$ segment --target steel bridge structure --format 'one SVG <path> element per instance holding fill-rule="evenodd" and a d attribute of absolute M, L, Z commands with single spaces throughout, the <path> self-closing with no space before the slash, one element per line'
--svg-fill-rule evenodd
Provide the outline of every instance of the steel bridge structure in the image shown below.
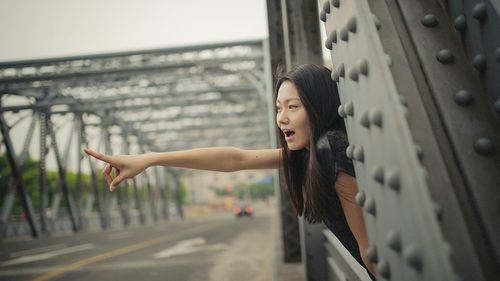
<path fill-rule="evenodd" d="M 57 219 L 60 202 L 64 202 L 74 232 L 84 228 L 90 213 L 95 207 L 103 229 L 108 228 L 112 222 L 111 214 L 119 212 L 124 225 L 131 223 L 131 213 L 135 213 L 142 224 L 149 217 L 156 221 L 161 216 L 168 218 L 168 204 L 175 201 L 178 215 L 182 216 L 179 188 L 178 171 L 156 168 L 135 179 L 113 194 L 105 192 L 105 182 L 97 178 L 94 162 L 81 154 L 82 148 L 89 147 L 110 154 L 121 154 L 179 150 L 207 146 L 234 146 L 257 148 L 270 147 L 270 131 L 266 93 L 268 89 L 263 42 L 259 40 L 190 47 L 152 50 L 6 63 L 0 65 L 0 92 L 2 99 L 0 114 L 3 142 L 12 173 L 9 185 L 2 188 L 3 198 L 0 220 L 1 232 L 6 234 L 10 214 L 16 193 L 20 195 L 33 237 L 39 236 L 39 232 L 49 232 Z M 36 220 L 30 197 L 24 183 L 22 170 L 30 148 L 36 137 L 39 145 L 39 187 L 40 199 Z M 51 151 L 57 163 L 59 179 L 57 188 L 49 203 L 46 166 Z M 69 164 L 77 168 L 76 188 L 71 193 L 65 174 Z M 83 185 L 82 169 L 90 170 L 92 177 L 88 187 Z M 20 133 L 24 134 L 23 146 L 16 151 L 14 143 L 19 143 Z M 145 201 L 137 190 L 143 187 L 147 189 Z M 24 123 L 30 127 L 22 132 L 15 130 Z M 50 221 L 46 216 L 50 208 Z M 150 214 L 146 215 L 146 206 Z"/>

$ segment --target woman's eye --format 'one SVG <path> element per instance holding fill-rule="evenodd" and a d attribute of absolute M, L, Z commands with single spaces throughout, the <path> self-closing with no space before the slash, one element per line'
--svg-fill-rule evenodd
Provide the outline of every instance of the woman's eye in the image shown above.
<path fill-rule="evenodd" d="M 295 109 L 299 107 L 296 105 L 289 105 L 289 109 Z"/>

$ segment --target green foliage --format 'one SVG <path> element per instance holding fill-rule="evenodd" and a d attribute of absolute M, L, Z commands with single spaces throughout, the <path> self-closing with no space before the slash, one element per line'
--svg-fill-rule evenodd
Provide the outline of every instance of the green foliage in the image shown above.
<path fill-rule="evenodd" d="M 10 171 L 10 167 L 8 162 L 7 157 L 2 155 L 1 157 L 0 155 L 0 187 L 6 187 L 8 184 L 9 178 L 11 173 Z M 0 190 L 0 196 L 2 196 L 1 193 L 2 193 Z"/>
<path fill-rule="evenodd" d="M 40 201 L 39 166 L 39 162 L 29 158 L 22 169 L 22 174 L 27 193 L 31 201 L 34 211 L 38 213 Z M 11 176 L 10 165 L 6 155 L 0 155 L 0 204 L 2 203 L 6 194 L 8 184 Z M 47 171 L 46 179 L 47 193 L 47 202 L 52 202 L 53 197 L 57 190 L 60 177 L 58 171 Z M 77 199 L 76 188 L 78 174 L 67 171 L 65 175 L 68 188 L 70 193 L 75 200 Z M 91 175 L 86 174 L 82 174 L 82 198 L 86 199 L 91 191 Z M 140 201 L 144 201 L 149 200 L 148 195 L 148 190 L 146 186 L 137 186 L 137 195 Z M 98 186 L 101 195 L 108 190 L 102 173 L 96 173 Z M 13 215 L 18 215 L 24 212 L 19 196 L 16 195 L 12 212 Z M 188 191 L 184 183 L 180 182 L 180 191 L 182 202 L 185 204 L 189 203 Z M 133 198 L 135 193 L 132 183 L 126 189 L 123 183 L 119 188 L 128 195 L 129 198 Z M 67 207 L 63 202 L 60 206 L 61 211 Z M 169 194 L 169 198 L 174 198 L 173 194 Z M 97 204 L 96 198 L 93 205 Z"/>
<path fill-rule="evenodd" d="M 22 168 L 22 174 L 27 194 L 31 200 L 32 206 L 35 212 L 38 212 L 40 204 L 39 164 L 39 161 L 28 158 L 25 164 Z M 10 165 L 6 156 L 7 155 L 0 155 L 0 202 L 3 202 L 11 175 Z M 58 187 L 59 173 L 56 171 L 47 171 L 46 177 L 47 195 L 48 202 L 51 202 L 51 200 Z M 76 198 L 77 194 L 76 195 L 77 174 L 72 172 L 65 172 L 66 180 L 68 188 L 73 197 Z M 87 197 L 89 192 L 91 179 L 91 175 L 82 174 L 82 194 L 83 198 Z M 16 199 L 12 210 L 12 214 L 21 214 L 24 210 L 18 195 Z M 99 188 L 105 187 L 103 175 L 97 172 L 97 177 Z M 60 208 L 66 208 L 65 204 L 61 204 Z"/>
<path fill-rule="evenodd" d="M 187 204 L 191 203 L 189 201 L 188 193 L 187 189 L 185 185 L 182 181 L 179 181 L 179 190 L 181 197 L 181 201 L 183 204 Z"/>
<path fill-rule="evenodd" d="M 226 188 L 218 188 L 214 186 L 210 186 L 209 188 L 219 197 L 225 197 L 231 195 L 233 195 L 233 193 L 228 191 Z"/>
<path fill-rule="evenodd" d="M 274 195 L 274 188 L 272 183 L 241 183 L 236 185 L 233 192 L 228 192 L 226 188 L 222 188 L 210 187 L 216 194 L 217 196 L 222 197 L 233 195 L 235 195 L 240 199 L 250 198 L 254 200 L 257 199 L 266 199 L 269 197 Z"/>
<path fill-rule="evenodd" d="M 274 195 L 274 187 L 272 183 L 256 183 L 251 185 L 250 190 L 250 194 L 252 199 L 266 199 Z"/>

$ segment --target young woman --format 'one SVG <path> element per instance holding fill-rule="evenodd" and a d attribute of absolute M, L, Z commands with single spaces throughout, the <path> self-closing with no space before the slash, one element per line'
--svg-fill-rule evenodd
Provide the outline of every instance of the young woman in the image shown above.
<path fill-rule="evenodd" d="M 373 266 L 366 257 L 368 241 L 361 208 L 356 204 L 354 198 L 358 190 L 352 163 L 346 156 L 345 151 L 348 144 L 344 122 L 337 112 L 340 102 L 336 85 L 331 79 L 329 70 L 323 66 L 311 65 L 303 65 L 280 77 L 277 83 L 275 91 L 277 125 L 281 132 L 279 136 L 281 149 L 247 150 L 229 147 L 218 147 L 135 155 L 123 155 L 109 156 L 87 149 L 83 150 L 88 154 L 107 163 L 102 171 L 112 191 L 124 180 L 135 176 L 151 166 L 158 165 L 162 166 L 179 167 L 228 172 L 249 169 L 283 168 L 288 191 L 297 213 L 310 222 L 324 222 L 339 239 L 359 263 L 373 273 Z M 114 168 L 115 178 L 111 173 Z"/>

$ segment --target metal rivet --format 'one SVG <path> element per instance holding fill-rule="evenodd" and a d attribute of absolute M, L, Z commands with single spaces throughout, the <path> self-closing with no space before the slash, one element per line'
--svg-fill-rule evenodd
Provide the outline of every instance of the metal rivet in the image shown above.
<path fill-rule="evenodd" d="M 348 30 L 353 33 L 356 33 L 357 27 L 356 19 L 354 16 L 350 18 L 347 25 L 348 26 Z"/>
<path fill-rule="evenodd" d="M 373 263 L 377 263 L 378 261 L 378 257 L 377 250 L 375 245 L 371 245 L 367 248 L 366 253 L 367 257 L 369 261 Z"/>
<path fill-rule="evenodd" d="M 331 5 L 335 7 L 335 8 L 339 8 L 340 4 L 339 6 L 340 2 L 340 0 L 331 0 Z"/>
<path fill-rule="evenodd" d="M 326 13 L 330 13 L 330 3 L 327 1 L 326 0 L 323 4 L 323 9 Z"/>
<path fill-rule="evenodd" d="M 388 232 L 386 240 L 388 247 L 393 250 L 399 253 L 400 252 L 401 252 L 402 245 L 401 241 L 401 237 L 399 233 L 399 232 L 392 230 Z"/>
<path fill-rule="evenodd" d="M 335 30 L 331 33 L 332 37 L 332 43 L 335 43 L 336 45 L 337 41 L 337 31 Z"/>
<path fill-rule="evenodd" d="M 370 215 L 376 216 L 376 210 L 375 201 L 373 197 L 370 197 L 366 199 L 364 207 L 367 213 L 372 214 Z"/>
<path fill-rule="evenodd" d="M 390 169 L 385 176 L 386 182 L 387 180 L 387 185 L 392 189 L 396 191 L 399 191 L 400 189 L 400 178 L 399 173 L 397 169 Z"/>
<path fill-rule="evenodd" d="M 417 156 L 420 159 L 418 160 L 422 160 L 423 158 L 423 151 L 420 145 L 416 144 L 415 143 L 415 148 Z"/>
<path fill-rule="evenodd" d="M 495 107 L 495 111 L 499 114 L 500 114 L 500 98 L 496 100 L 494 107 Z"/>
<path fill-rule="evenodd" d="M 454 26 L 456 30 L 461 32 L 465 31 L 467 25 L 466 23 L 466 19 L 464 15 L 459 15 L 461 16 L 456 17 L 454 21 Z"/>
<path fill-rule="evenodd" d="M 403 106 L 407 107 L 407 102 L 405 97 L 401 95 L 399 95 L 400 102 Z"/>
<path fill-rule="evenodd" d="M 482 137 L 475 141 L 474 148 L 477 153 L 481 155 L 488 155 L 494 152 L 495 148 L 493 142 L 488 138 Z"/>
<path fill-rule="evenodd" d="M 441 245 L 442 249 L 443 252 L 445 253 L 449 256 L 451 256 L 452 248 L 451 250 L 451 245 L 447 242 L 443 241 Z"/>
<path fill-rule="evenodd" d="M 402 108 L 404 116 L 407 118 L 408 116 L 408 109 L 405 107 Z"/>
<path fill-rule="evenodd" d="M 364 60 L 360 61 L 358 65 L 359 71 L 361 74 L 367 76 L 368 74 L 368 62 L 365 58 Z"/>
<path fill-rule="evenodd" d="M 444 50 L 440 50 L 437 54 L 436 57 L 438 60 L 440 62 L 444 64 L 448 64 L 454 61 L 454 57 L 451 51 L 447 49 L 442 49 Z"/>
<path fill-rule="evenodd" d="M 338 82 L 339 82 L 339 75 L 336 69 L 334 69 L 331 74 L 331 77 L 333 81 Z"/>
<path fill-rule="evenodd" d="M 422 24 L 427 27 L 433 27 L 437 26 L 438 22 L 436 18 L 433 14 L 428 14 L 424 16 L 424 17 L 421 21 Z"/>
<path fill-rule="evenodd" d="M 377 30 L 380 30 L 381 26 L 381 23 L 377 16 L 374 14 L 372 14 L 373 19 L 375 26 Z"/>
<path fill-rule="evenodd" d="M 352 66 L 349 70 L 349 73 L 348 74 L 350 79 L 354 81 L 358 81 L 358 71 L 356 66 Z"/>
<path fill-rule="evenodd" d="M 362 190 L 358 192 L 357 193 L 355 197 L 355 200 L 357 204 L 361 207 L 363 207 L 363 206 L 365 202 L 366 198 L 365 194 L 363 190 Z"/>
<path fill-rule="evenodd" d="M 370 127 L 369 115 L 367 111 L 365 111 L 361 114 L 360 119 L 360 123 L 363 127 L 368 128 Z"/>
<path fill-rule="evenodd" d="M 486 56 L 483 54 L 478 54 L 474 56 L 473 61 L 473 65 L 477 70 L 482 72 L 486 69 L 487 63 Z"/>
<path fill-rule="evenodd" d="M 353 154 L 355 160 L 360 161 L 358 162 L 363 162 L 364 160 L 364 151 L 362 146 L 355 146 Z"/>
<path fill-rule="evenodd" d="M 434 211 L 434 212 L 438 221 L 441 221 L 442 219 L 443 214 L 443 210 L 441 206 L 438 204 L 434 202 L 432 203 Z"/>
<path fill-rule="evenodd" d="M 383 260 L 379 262 L 376 267 L 377 271 L 380 275 L 382 277 L 386 279 L 390 279 L 390 270 L 389 263 L 385 260 Z"/>
<path fill-rule="evenodd" d="M 372 176 L 375 181 L 381 184 L 384 184 L 384 170 L 383 166 L 379 164 L 374 167 L 372 171 Z"/>
<path fill-rule="evenodd" d="M 346 27 L 343 27 L 340 32 L 340 36 L 341 40 L 346 41 L 347 43 L 348 39 L 348 31 Z"/>
<path fill-rule="evenodd" d="M 323 9 L 320 13 L 320 19 L 321 21 L 326 22 L 326 13 Z"/>
<path fill-rule="evenodd" d="M 388 66 L 392 66 L 392 59 L 389 55 L 385 54 L 386 64 L 387 62 Z"/>
<path fill-rule="evenodd" d="M 333 30 L 328 36 L 326 41 L 325 44 L 326 48 L 330 50 L 332 50 L 332 45 L 333 43 L 337 43 L 337 35 L 336 30 Z"/>
<path fill-rule="evenodd" d="M 344 105 L 340 105 L 338 109 L 338 113 L 342 118 L 346 118 L 347 117 L 344 107 Z"/>
<path fill-rule="evenodd" d="M 327 39 L 325 42 L 325 47 L 330 50 L 332 50 L 332 42 L 328 36 Z"/>
<path fill-rule="evenodd" d="M 348 147 L 346 149 L 346 154 L 348 158 L 352 159 L 353 157 L 354 145 L 348 145 Z"/>
<path fill-rule="evenodd" d="M 471 93 L 465 90 L 461 90 L 454 94 L 454 100 L 458 105 L 463 106 L 467 106 L 472 104 L 474 100 L 474 99 Z"/>
<path fill-rule="evenodd" d="M 331 51 L 332 47 L 332 43 L 338 44 L 337 43 L 337 30 L 335 30 L 329 33 L 331 34 L 328 37 L 328 38 L 330 41 L 330 46 L 329 44 L 330 48 L 329 48 Z"/>
<path fill-rule="evenodd" d="M 347 115 L 353 116 L 354 112 L 354 106 L 352 102 L 350 101 L 345 104 L 345 111 Z"/>
<path fill-rule="evenodd" d="M 372 123 L 379 127 L 382 127 L 382 113 L 380 110 L 376 109 L 371 109 L 369 115 L 370 113 L 370 117 L 371 123 Z"/>
<path fill-rule="evenodd" d="M 473 9 L 473 17 L 479 21 L 481 22 L 486 18 L 487 14 L 487 8 L 485 3 L 484 2 L 480 2 L 476 4 Z"/>
<path fill-rule="evenodd" d="M 345 70 L 344 65 L 342 62 L 337 68 L 337 70 L 339 74 L 340 77 L 345 77 Z"/>
<path fill-rule="evenodd" d="M 403 252 L 403 256 L 407 263 L 413 268 L 419 271 L 422 270 L 423 265 L 422 263 L 422 259 L 420 251 L 415 245 L 409 245 L 409 246 L 405 248 Z"/>

